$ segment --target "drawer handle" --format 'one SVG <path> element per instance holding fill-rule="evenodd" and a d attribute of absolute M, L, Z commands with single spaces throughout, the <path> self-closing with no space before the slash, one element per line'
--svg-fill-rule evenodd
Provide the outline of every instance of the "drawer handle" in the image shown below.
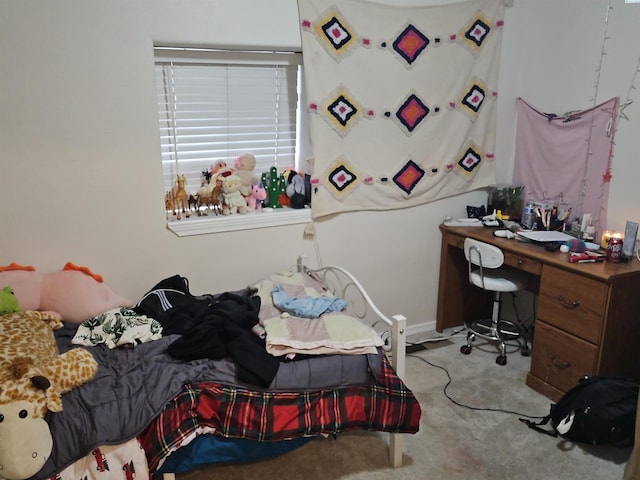
<path fill-rule="evenodd" d="M 555 355 L 550 354 L 550 358 L 553 365 L 557 368 L 561 370 L 563 370 L 569 368 L 571 364 L 569 362 L 565 361 L 561 362 L 557 361 Z"/>
<path fill-rule="evenodd" d="M 563 296 L 558 296 L 558 299 L 562 306 L 566 308 L 571 309 L 577 308 L 580 304 L 581 303 L 577 300 L 571 301 L 566 300 Z"/>

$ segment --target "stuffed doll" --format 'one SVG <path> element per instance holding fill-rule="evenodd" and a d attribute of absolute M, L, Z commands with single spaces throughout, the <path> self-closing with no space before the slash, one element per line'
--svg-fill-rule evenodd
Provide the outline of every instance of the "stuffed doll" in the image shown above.
<path fill-rule="evenodd" d="M 255 156 L 247 152 L 236 159 L 234 174 L 239 177 L 241 186 L 240 188 L 240 192 L 245 198 L 250 196 L 251 192 L 251 186 L 258 184 L 260 180 L 257 175 L 254 174 L 254 170 L 256 166 L 256 160 Z"/>
<path fill-rule="evenodd" d="M 45 418 L 46 411 L 57 412 L 62 411 L 61 395 L 93 378 L 98 371 L 98 364 L 90 353 L 83 348 L 75 348 L 60 355 L 52 330 L 62 326 L 60 320 L 54 316 L 43 312 L 26 311 L 9 313 L 0 317 L 0 477 L 11 480 L 21 480 L 31 477 L 41 469 L 49 457 L 53 446 L 52 436 Z"/>
<path fill-rule="evenodd" d="M 217 160 L 211 167 L 209 171 L 209 179 L 214 176 L 222 169 L 227 167 L 227 163 L 226 162 L 222 160 Z"/>
<path fill-rule="evenodd" d="M 61 271 L 44 273 L 36 271 L 33 267 L 14 264 L 0 268 L 0 288 L 10 286 L 14 292 L 20 306 L 24 310 L 55 312 L 53 316 L 59 316 L 64 322 L 78 323 L 85 319 L 94 317 L 107 311 L 119 307 L 124 307 L 132 305 L 131 301 L 113 292 L 103 281 L 102 277 L 93 273 L 87 268 L 68 262 Z"/>
<path fill-rule="evenodd" d="M 249 208 L 245 199 L 240 192 L 241 183 L 239 177 L 235 173 L 224 178 L 222 187 L 224 196 L 223 215 L 228 215 L 234 213 L 244 214 L 249 212 Z"/>
<path fill-rule="evenodd" d="M 300 209 L 310 204 L 311 200 L 310 177 L 308 174 L 299 173 L 292 171 L 290 171 L 287 177 L 287 185 L 285 189 L 286 196 L 289 198 L 289 205 L 293 208 Z"/>

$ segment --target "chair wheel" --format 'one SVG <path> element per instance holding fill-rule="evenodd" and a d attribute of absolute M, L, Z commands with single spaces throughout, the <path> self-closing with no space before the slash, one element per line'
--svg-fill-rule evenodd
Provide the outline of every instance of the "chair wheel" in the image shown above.
<path fill-rule="evenodd" d="M 465 355 L 467 355 L 471 353 L 472 347 L 468 345 L 464 345 L 460 347 L 460 352 Z"/>
<path fill-rule="evenodd" d="M 507 359 L 506 355 L 499 355 L 496 359 L 496 363 L 499 365 L 503 366 L 507 364 Z"/>

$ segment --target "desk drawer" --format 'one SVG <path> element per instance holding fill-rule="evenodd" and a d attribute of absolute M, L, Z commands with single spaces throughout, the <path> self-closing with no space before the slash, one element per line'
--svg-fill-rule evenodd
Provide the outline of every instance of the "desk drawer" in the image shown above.
<path fill-rule="evenodd" d="M 596 374 L 596 369 L 598 353 L 598 347 L 538 320 L 536 324 L 532 353 L 530 374 L 558 389 L 565 392 L 577 384 L 579 379 L 585 375 L 591 376 Z"/>
<path fill-rule="evenodd" d="M 600 344 L 603 321 L 608 293 L 608 285 L 589 278 L 546 265 L 543 270 L 540 284 L 538 310 L 537 315 L 541 320 L 578 336 L 595 344 Z"/>
<path fill-rule="evenodd" d="M 504 262 L 505 264 L 538 276 L 541 274 L 542 268 L 542 264 L 540 261 L 511 252 L 507 251 L 504 251 Z"/>

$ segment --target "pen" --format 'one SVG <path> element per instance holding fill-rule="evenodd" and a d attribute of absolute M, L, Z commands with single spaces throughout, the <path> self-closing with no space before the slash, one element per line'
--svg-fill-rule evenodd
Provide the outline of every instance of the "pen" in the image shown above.
<path fill-rule="evenodd" d="M 564 212 L 563 213 L 558 220 L 565 221 L 570 214 L 571 212 L 571 208 L 570 208 Z"/>
<path fill-rule="evenodd" d="M 594 259 L 587 259 L 583 260 L 578 260 L 577 263 L 594 263 L 597 261 Z"/>

